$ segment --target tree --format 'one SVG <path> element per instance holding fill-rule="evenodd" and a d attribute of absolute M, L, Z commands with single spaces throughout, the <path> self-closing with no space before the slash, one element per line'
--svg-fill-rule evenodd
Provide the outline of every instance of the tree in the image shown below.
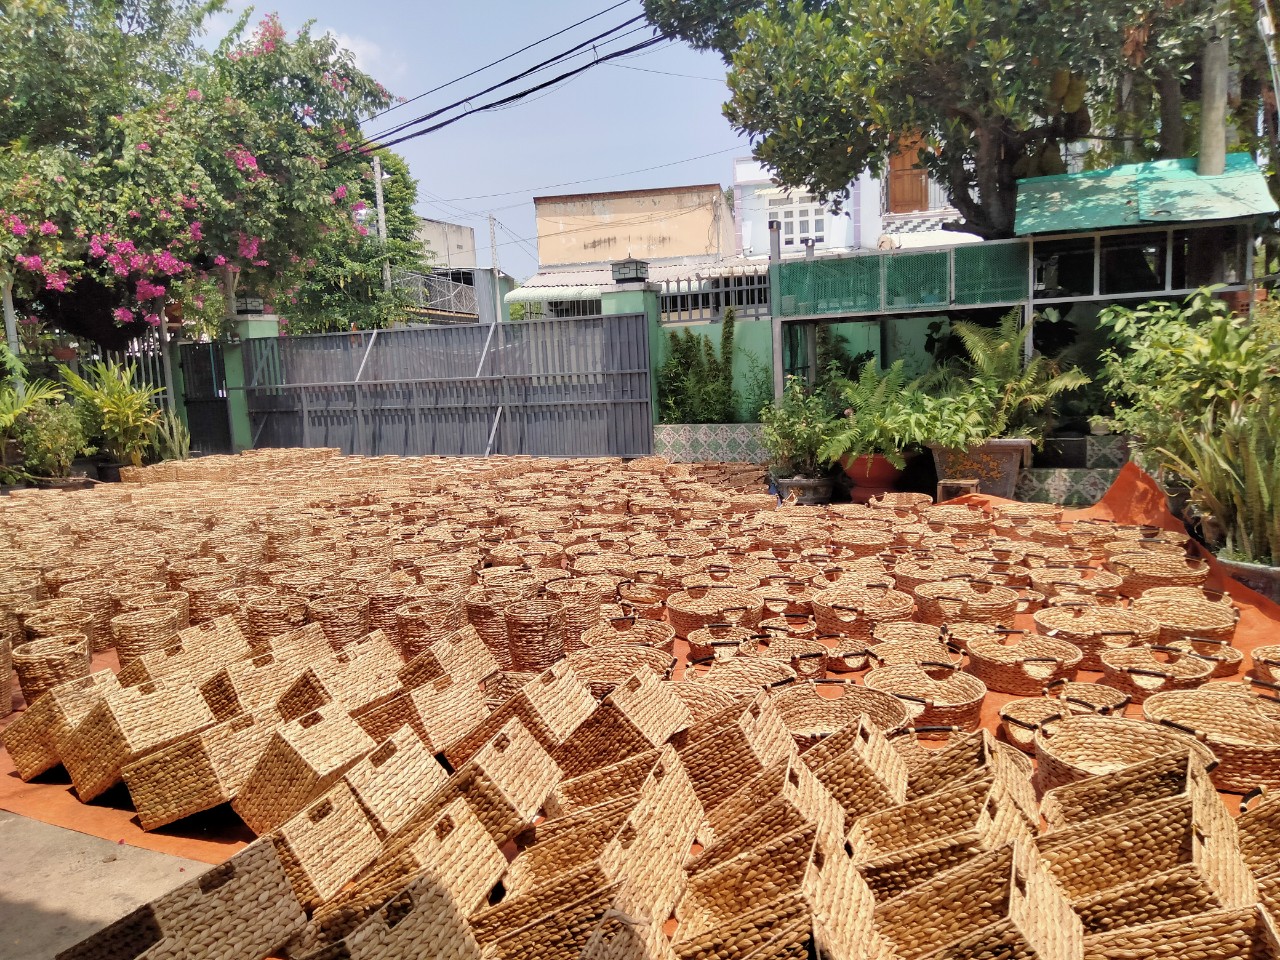
<path fill-rule="evenodd" d="M 945 0 L 933 4 L 904 0 L 809 0 L 787 4 L 771 0 L 644 0 L 649 19 L 666 34 L 721 53 L 729 67 L 727 118 L 755 141 L 755 156 L 773 168 L 782 183 L 840 202 L 850 182 L 866 168 L 878 174 L 904 140 L 921 137 L 920 162 L 944 185 L 963 222 L 953 226 L 989 238 L 1012 236 L 1018 176 L 1061 171 L 1061 143 L 1083 137 L 1091 128 L 1090 111 L 1111 98 L 1120 79 L 1149 57 L 1153 73 L 1186 71 L 1187 57 L 1200 55 L 1185 44 L 1187 35 L 1204 27 L 1209 0 L 1154 4 L 1146 11 L 1111 0 Z"/>
<path fill-rule="evenodd" d="M 326 35 L 312 36 L 308 26 L 289 38 L 277 18 L 267 17 L 246 35 L 244 18 L 214 52 L 202 51 L 192 41 L 205 18 L 222 4 L 172 0 L 68 0 L 62 3 L 17 0 L 14 17 L 0 17 L 0 78 L 12 81 L 15 137 L 0 146 L 0 278 L 23 311 L 114 346 L 148 323 L 157 325 L 167 299 L 186 297 L 195 312 L 233 283 L 273 300 L 288 296 L 304 274 L 313 251 L 334 234 L 358 234 L 346 187 L 368 162 L 350 146 L 359 140 L 357 118 L 388 106 L 391 96 Z M 51 104 L 41 85 L 47 80 L 71 104 Z M 49 67 L 47 53 L 63 47 L 79 53 Z"/>
<path fill-rule="evenodd" d="M 295 289 L 278 306 L 292 333 L 314 333 L 385 327 L 406 315 L 405 297 L 395 289 L 384 291 L 381 266 L 387 262 L 394 274 L 404 270 L 421 270 L 427 265 L 426 254 L 415 235 L 417 224 L 417 183 L 402 157 L 387 150 L 379 151 L 383 173 L 384 207 L 387 219 L 387 239 L 385 246 L 377 236 L 372 168 L 370 164 L 347 184 L 347 199 L 357 220 L 356 231 L 333 231 L 312 251 L 313 267 L 306 271 Z"/>

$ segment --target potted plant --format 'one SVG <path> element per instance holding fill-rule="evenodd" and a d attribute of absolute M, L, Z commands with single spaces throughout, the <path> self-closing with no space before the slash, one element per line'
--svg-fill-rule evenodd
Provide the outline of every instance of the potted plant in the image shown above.
<path fill-rule="evenodd" d="M 1012 498 L 1020 466 L 1028 461 L 1032 447 L 1040 443 L 1055 400 L 1065 393 L 1087 385 L 1091 380 L 1078 368 L 1064 369 L 1039 353 L 1025 354 L 1029 329 L 1021 324 L 1019 312 L 1014 310 L 1004 315 L 994 329 L 967 322 L 954 323 L 953 330 L 963 344 L 964 358 L 944 369 L 930 381 L 939 389 L 935 395 L 923 397 L 920 428 L 935 459 L 939 478 L 977 478 L 983 493 L 1005 498 Z"/>
<path fill-rule="evenodd" d="M 63 391 L 51 382 L 43 380 L 26 381 L 27 371 L 25 366 L 6 344 L 0 343 L 0 486 L 9 486 L 25 479 L 25 474 L 18 464 L 18 451 L 16 433 L 21 418 L 38 404 L 63 398 Z"/>
<path fill-rule="evenodd" d="M 1218 560 L 1232 578 L 1280 604 L 1280 377 L 1272 384 L 1265 384 L 1253 399 L 1235 402 L 1224 416 L 1211 408 L 1196 424 L 1179 426 L 1179 443 L 1175 449 L 1158 448 L 1164 467 L 1189 486 L 1191 504 L 1201 517 L 1201 528 L 1210 547 L 1216 549 Z"/>
<path fill-rule="evenodd" d="M 91 484 L 86 478 L 71 478 L 72 463 L 80 454 L 92 453 L 82 421 L 69 403 L 46 400 L 32 405 L 23 415 L 18 425 L 17 435 L 26 470 L 36 479 L 36 485 L 58 489 L 81 489 Z"/>
<path fill-rule="evenodd" d="M 124 465 L 140 466 L 162 414 L 153 401 L 162 391 L 157 388 L 135 385 L 136 365 L 95 361 L 86 365 L 83 377 L 64 367 L 61 374 L 84 410 L 90 435 L 101 438 L 101 446 L 113 460 L 99 467 L 99 479 L 111 481 L 119 480 L 119 468 Z"/>
<path fill-rule="evenodd" d="M 785 499 L 795 493 L 795 503 L 816 504 L 830 502 L 832 481 L 826 470 L 832 460 L 823 456 L 822 451 L 834 436 L 839 424 L 822 395 L 808 390 L 801 378 L 791 377 L 778 404 L 764 406 L 760 412 L 762 442 L 769 456 L 770 467 L 780 495 Z"/>
<path fill-rule="evenodd" d="M 836 381 L 836 395 L 843 408 L 843 417 L 835 434 L 819 453 L 828 462 L 839 461 L 854 485 L 850 497 L 856 502 L 865 502 L 894 488 L 920 440 L 918 411 L 913 403 L 917 397 L 907 380 L 902 359 L 895 362 L 882 373 L 876 360 L 869 360 L 861 367 L 856 381 Z"/>

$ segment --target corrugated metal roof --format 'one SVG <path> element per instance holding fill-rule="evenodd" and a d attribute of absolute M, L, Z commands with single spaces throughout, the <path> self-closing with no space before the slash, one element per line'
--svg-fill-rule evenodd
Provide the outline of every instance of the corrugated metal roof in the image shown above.
<path fill-rule="evenodd" d="M 767 272 L 768 259 L 750 259 L 739 257 L 670 263 L 649 262 L 649 277 L 652 282 L 662 282 L 668 280 L 690 280 L 705 277 L 739 274 L 757 274 Z M 522 283 L 521 287 L 597 285 L 604 287 L 613 287 L 612 264 L 603 264 L 562 269 L 545 269 L 535 274 Z"/>
<path fill-rule="evenodd" d="M 1019 184 L 1015 230 L 1018 235 L 1056 233 L 1144 225 L 1238 219 L 1278 212 L 1260 168 L 1248 154 L 1230 154 L 1223 175 L 1198 176 L 1194 159 L 1170 160 L 1120 166 L 1107 170 L 1026 179 Z"/>
<path fill-rule="evenodd" d="M 601 286 L 586 286 L 562 285 L 558 286 L 521 286 L 503 296 L 506 303 L 526 303 L 556 300 L 586 300 L 599 299 L 601 295 Z M 611 280 L 609 286 L 613 286 Z"/>

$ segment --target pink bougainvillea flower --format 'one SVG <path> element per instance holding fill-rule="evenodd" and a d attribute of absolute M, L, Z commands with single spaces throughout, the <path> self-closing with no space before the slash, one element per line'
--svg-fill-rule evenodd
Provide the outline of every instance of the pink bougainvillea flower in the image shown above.
<path fill-rule="evenodd" d="M 249 236 L 241 233 L 238 238 L 238 254 L 243 258 L 252 260 L 257 257 L 260 243 L 260 238 L 256 236 Z"/>
<path fill-rule="evenodd" d="M 144 278 L 139 280 L 136 285 L 136 294 L 139 300 L 147 300 L 163 296 L 167 293 L 165 285 L 156 284 Z"/>
<path fill-rule="evenodd" d="M 335 203 L 346 198 L 348 191 L 346 184 L 341 184 L 332 192 L 332 198 Z"/>
<path fill-rule="evenodd" d="M 130 219 L 138 219 L 142 216 L 139 211 L 131 209 L 127 213 L 127 217 Z"/>
<path fill-rule="evenodd" d="M 28 236 L 28 229 L 25 223 L 16 215 L 10 215 L 9 220 L 10 231 L 16 236 L 23 237 Z"/>
<path fill-rule="evenodd" d="M 196 242 L 199 242 L 203 240 L 202 226 L 202 221 L 193 221 L 189 227 L 189 234 L 192 240 Z"/>
<path fill-rule="evenodd" d="M 152 149 L 148 142 L 141 142 L 136 145 L 136 149 L 143 152 L 148 152 Z"/>
<path fill-rule="evenodd" d="M 35 272 L 39 272 L 43 270 L 43 261 L 41 257 L 37 255 L 23 255 L 19 254 L 13 258 L 17 264 L 30 271 Z"/>
<path fill-rule="evenodd" d="M 109 266 L 111 266 L 116 276 L 122 277 L 127 276 L 129 269 L 123 258 L 119 253 L 112 253 L 106 259 Z"/>
<path fill-rule="evenodd" d="M 19 319 L 18 323 L 25 325 L 35 325 L 39 323 L 39 318 L 34 315 L 27 315 L 27 316 Z"/>
<path fill-rule="evenodd" d="M 127 308 L 120 307 L 113 310 L 113 317 L 117 322 L 122 324 L 131 322 L 134 318 L 133 312 Z"/>
<path fill-rule="evenodd" d="M 131 241 L 127 240 L 123 240 L 116 243 L 115 247 L 117 252 L 124 256 L 131 256 L 137 253 L 136 245 Z"/>
<path fill-rule="evenodd" d="M 227 262 L 226 256 L 220 255 L 216 255 L 213 259 L 214 264 L 217 266 L 224 266 Z"/>
<path fill-rule="evenodd" d="M 160 220 L 165 221 L 171 219 L 172 215 L 168 210 L 162 210 L 158 214 Z"/>
<path fill-rule="evenodd" d="M 50 221 L 46 220 L 40 224 L 38 228 L 40 233 L 45 236 L 49 236 L 59 233 L 59 227 Z"/>
<path fill-rule="evenodd" d="M 342 152 L 348 152 L 352 149 L 351 145 L 348 141 L 344 140 L 337 145 L 337 149 Z"/>
<path fill-rule="evenodd" d="M 182 272 L 188 265 L 167 250 L 162 252 L 154 257 L 154 262 L 156 269 L 166 274 L 172 275 Z"/>
<path fill-rule="evenodd" d="M 158 314 L 154 313 L 147 313 L 144 317 L 145 322 L 152 326 L 159 326 L 160 318 Z"/>
<path fill-rule="evenodd" d="M 45 282 L 48 289 L 59 292 L 65 291 L 70 280 L 69 274 L 64 270 L 60 270 L 56 272 L 46 272 L 45 277 Z"/>
<path fill-rule="evenodd" d="M 369 232 L 368 228 L 361 224 L 356 224 L 355 230 L 362 236 L 368 236 Z"/>
<path fill-rule="evenodd" d="M 258 267 L 265 267 L 269 266 L 269 262 L 264 259 L 256 259 L 251 261 L 252 265 Z"/>
<path fill-rule="evenodd" d="M 357 201 L 351 206 L 352 212 L 359 212 L 363 211 L 367 209 L 367 204 L 363 201 Z"/>
<path fill-rule="evenodd" d="M 186 96 L 188 101 L 199 101 L 203 99 L 203 95 L 200 90 L 192 88 L 188 90 Z"/>
<path fill-rule="evenodd" d="M 97 258 L 101 258 L 106 256 L 106 250 L 100 237 L 96 236 L 91 238 L 88 248 L 90 255 Z"/>

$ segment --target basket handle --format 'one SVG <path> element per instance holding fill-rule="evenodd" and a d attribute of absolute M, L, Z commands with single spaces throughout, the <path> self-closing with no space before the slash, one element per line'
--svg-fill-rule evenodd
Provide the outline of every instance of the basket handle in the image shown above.
<path fill-rule="evenodd" d="M 1059 713 L 1055 713 L 1045 718 L 1037 724 L 1030 723 L 1011 716 L 1003 716 L 1002 719 L 1006 722 L 1025 729 L 1033 731 L 1037 731 L 1046 725 L 1055 721 L 1063 719 L 1066 715 Z"/>
<path fill-rule="evenodd" d="M 1165 718 L 1159 718 L 1158 723 L 1176 730 L 1191 736 L 1199 742 L 1204 742 L 1207 738 L 1205 734 L 1192 728 Z"/>
<path fill-rule="evenodd" d="M 767 685 L 769 689 L 773 689 L 785 686 L 799 682 L 797 677 L 789 677 L 781 680 L 772 682 Z"/>
<path fill-rule="evenodd" d="M 1249 803 L 1264 796 L 1266 792 L 1265 788 L 1261 786 L 1256 786 L 1241 797 L 1240 804 L 1240 813 L 1243 814 L 1249 812 Z"/>
<path fill-rule="evenodd" d="M 1116 671 L 1132 675 L 1145 676 L 1161 678 L 1166 681 L 1177 679 L 1176 675 L 1169 673 L 1146 668 L 1132 667 L 1118 667 Z"/>
<path fill-rule="evenodd" d="M 922 669 L 926 667 L 955 671 L 960 669 L 957 665 L 945 663 L 937 661 L 920 661 L 919 665 Z"/>
<path fill-rule="evenodd" d="M 932 725 L 925 725 L 927 726 L 905 727 L 886 735 L 888 739 L 893 739 L 906 734 L 914 736 L 919 733 L 939 732 L 956 733 L 962 732 L 962 728 L 958 726 Z"/>
<path fill-rule="evenodd" d="M 1252 677 L 1248 677 L 1247 679 L 1250 684 L 1263 687 L 1269 690 L 1280 692 L 1280 685 L 1272 682 Z M 1280 703 L 1280 697 L 1268 696 L 1264 694 L 1258 694 L 1262 698 L 1275 701 Z"/>

